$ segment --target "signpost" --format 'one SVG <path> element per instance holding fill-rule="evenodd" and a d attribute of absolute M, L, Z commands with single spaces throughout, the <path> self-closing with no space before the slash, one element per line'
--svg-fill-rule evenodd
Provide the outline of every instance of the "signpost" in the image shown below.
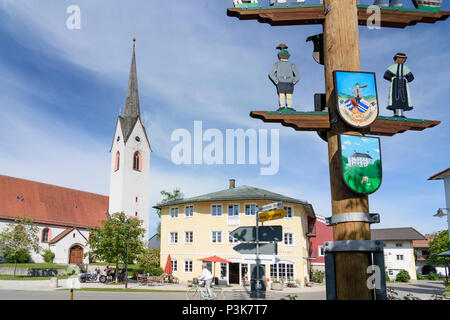
<path fill-rule="evenodd" d="M 261 275 L 264 275 L 264 271 L 262 271 L 260 255 L 276 255 L 278 251 L 277 242 L 282 242 L 282 226 L 259 226 L 259 222 L 273 220 L 282 218 L 287 214 L 285 210 L 280 208 L 284 207 L 282 202 L 275 202 L 258 208 L 256 215 L 256 226 L 254 227 L 248 226 L 240 227 L 232 231 L 230 235 L 240 241 L 246 241 L 246 243 L 241 243 L 232 248 L 243 255 L 249 255 L 256 254 L 256 264 L 254 268 L 252 266 L 251 293 L 251 297 L 256 298 L 265 298 L 265 294 L 266 288 L 265 283 L 261 279 Z M 260 243 L 260 241 L 265 241 L 270 243 Z"/>
<path fill-rule="evenodd" d="M 282 242 L 282 226 L 261 226 L 258 230 L 259 234 L 258 237 L 259 241 L 267 241 Z M 256 227 L 250 226 L 244 226 L 236 229 L 231 232 L 230 231 L 230 235 L 236 239 L 242 242 L 252 242 L 256 241 Z"/>
<path fill-rule="evenodd" d="M 250 254 L 269 255 L 277 254 L 278 252 L 278 248 L 277 243 L 241 243 L 232 248 L 241 254 L 245 254 L 249 255 Z"/>
<path fill-rule="evenodd" d="M 273 220 L 280 219 L 287 215 L 287 211 L 283 209 L 276 209 L 278 210 L 274 210 L 266 212 L 261 212 L 259 215 L 259 222 L 263 222 Z"/>

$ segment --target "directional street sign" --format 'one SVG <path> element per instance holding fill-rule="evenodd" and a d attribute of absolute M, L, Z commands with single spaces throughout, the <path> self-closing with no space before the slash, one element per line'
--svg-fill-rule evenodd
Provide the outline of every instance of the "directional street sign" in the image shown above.
<path fill-rule="evenodd" d="M 267 212 L 263 212 L 259 213 L 258 221 L 261 222 L 263 222 L 273 220 L 280 219 L 287 215 L 287 211 L 283 209 L 278 209 L 276 210 L 269 211 Z"/>
<path fill-rule="evenodd" d="M 263 212 L 272 211 L 278 209 L 280 209 L 283 205 L 283 203 L 281 202 L 275 202 L 277 203 L 273 203 L 265 205 L 261 207 L 259 207 L 259 212 Z"/>
<path fill-rule="evenodd" d="M 256 248 L 257 244 L 255 243 L 241 243 L 233 247 L 233 249 L 241 254 L 256 254 Z M 269 255 L 278 254 L 277 245 L 277 243 L 260 243 L 259 246 L 259 254 L 265 255 Z"/>
<path fill-rule="evenodd" d="M 279 242 L 283 241 L 282 236 L 282 226 L 261 226 L 257 228 L 259 229 L 258 240 L 260 241 L 275 242 Z M 230 231 L 230 235 L 236 239 L 242 242 L 247 242 L 256 241 L 256 226 L 244 226 L 236 229 L 231 232 Z"/>

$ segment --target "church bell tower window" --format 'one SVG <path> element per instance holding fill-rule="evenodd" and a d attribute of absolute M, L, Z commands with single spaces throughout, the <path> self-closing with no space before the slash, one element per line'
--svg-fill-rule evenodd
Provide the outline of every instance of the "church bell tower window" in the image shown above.
<path fill-rule="evenodd" d="M 133 169 L 137 171 L 142 171 L 142 157 L 140 153 L 141 152 L 136 151 L 134 154 L 133 159 Z"/>

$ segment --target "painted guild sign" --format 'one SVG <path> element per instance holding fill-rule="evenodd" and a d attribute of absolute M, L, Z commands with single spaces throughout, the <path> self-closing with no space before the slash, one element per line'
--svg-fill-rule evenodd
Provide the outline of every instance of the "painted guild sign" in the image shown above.
<path fill-rule="evenodd" d="M 370 126 L 375 121 L 378 116 L 379 112 L 377 93 L 375 73 L 368 72 L 333 71 L 334 83 L 336 95 L 337 109 L 340 116 L 348 125 L 358 128 L 362 128 Z"/>
<path fill-rule="evenodd" d="M 341 175 L 347 187 L 351 190 L 359 194 L 371 194 L 378 190 L 381 184 L 382 178 L 381 152 L 380 147 L 380 142 L 379 138 L 373 137 L 347 135 L 339 134 L 339 147 L 341 159 Z"/>

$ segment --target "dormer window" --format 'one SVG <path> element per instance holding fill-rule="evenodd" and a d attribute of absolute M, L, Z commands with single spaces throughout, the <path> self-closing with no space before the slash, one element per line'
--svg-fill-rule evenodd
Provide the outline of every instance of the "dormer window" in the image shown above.
<path fill-rule="evenodd" d="M 133 156 L 133 170 L 140 171 L 142 171 L 142 157 L 139 151 L 136 151 Z"/>

